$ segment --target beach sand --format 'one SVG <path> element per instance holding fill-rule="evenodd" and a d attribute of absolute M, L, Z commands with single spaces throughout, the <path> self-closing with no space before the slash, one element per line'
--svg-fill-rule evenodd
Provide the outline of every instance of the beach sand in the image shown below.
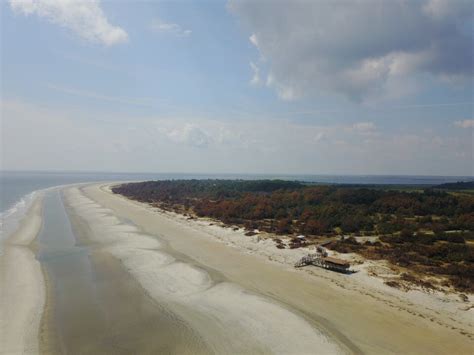
<path fill-rule="evenodd" d="M 103 243 L 94 242 L 94 235 L 91 231 L 94 226 L 93 221 L 89 224 L 66 204 L 67 217 L 65 218 L 74 232 L 73 236 L 65 230 L 61 233 L 50 233 L 48 240 L 42 239 L 44 253 L 53 254 L 44 262 L 50 281 L 51 296 L 48 300 L 49 318 L 45 323 L 44 330 L 46 342 L 41 343 L 43 353 L 98 354 L 206 354 L 210 352 L 201 338 L 178 317 L 156 302 L 148 296 L 135 278 L 127 272 L 120 260 L 108 252 L 108 247 L 117 249 L 117 239 L 111 244 L 106 237 Z M 155 247 L 158 244 L 147 244 L 145 239 L 140 247 Z M 111 217 L 105 220 L 115 226 L 118 220 Z M 96 210 L 91 206 L 86 209 L 88 215 Z M 56 253 L 57 245 L 61 245 L 62 253 Z M 60 256 L 68 253 L 66 259 Z M 50 211 L 55 207 L 49 204 Z"/>
<path fill-rule="evenodd" d="M 310 353 L 317 349 L 322 353 L 329 354 L 347 353 L 351 352 L 344 343 L 334 338 L 309 317 L 281 302 L 235 283 L 218 271 L 194 260 L 180 250 L 170 248 L 167 240 L 161 238 L 161 234 L 147 234 L 140 226 L 124 222 L 115 216 L 110 208 L 102 206 L 83 194 L 79 188 L 65 190 L 65 200 L 68 206 L 86 222 L 89 230 L 88 237 L 91 243 L 98 245 L 102 253 L 108 253 L 118 259 L 152 299 L 176 316 L 198 335 L 205 343 L 210 353 Z"/>
<path fill-rule="evenodd" d="M 0 264 L 0 354 L 73 352 L 92 353 L 180 353 L 184 354 L 231 353 L 331 354 L 350 353 L 385 354 L 471 354 L 474 346 L 472 331 L 473 309 L 468 310 L 473 297 L 466 303 L 452 295 L 413 291 L 405 292 L 387 287 L 380 279 L 369 276 L 368 269 L 381 266 L 370 262 L 355 266 L 359 272 L 352 275 L 344 275 L 313 267 L 296 270 L 292 264 L 309 250 L 278 250 L 272 240 L 259 236 L 246 237 L 243 230 L 234 230 L 205 219 L 189 219 L 184 216 L 156 209 L 111 193 L 109 184 L 63 187 L 60 208 L 65 208 L 73 235 L 60 251 L 77 255 L 61 261 L 54 258 L 36 259 L 37 251 L 48 246 L 48 241 L 34 242 L 43 225 L 42 216 L 43 196 L 39 194 L 18 229 L 4 244 Z M 50 239 L 51 252 L 58 247 L 54 239 Z M 53 238 L 60 238 L 63 233 L 55 233 Z"/>
<path fill-rule="evenodd" d="M 0 354 L 36 354 L 39 350 L 39 332 L 42 314 L 45 302 L 45 285 L 40 263 L 35 259 L 34 240 L 40 231 L 42 223 L 42 196 L 40 193 L 36 198 L 26 215 L 20 223 L 18 228 L 3 245 L 3 254 L 0 258 Z"/>
<path fill-rule="evenodd" d="M 95 185 L 67 192 L 85 214 L 95 220 L 98 228 L 97 239 L 104 240 L 118 234 L 121 242 L 107 241 L 112 245 L 116 244 L 115 254 L 152 297 L 177 304 L 176 309 L 196 310 L 197 314 L 187 317 L 192 326 L 199 325 L 203 314 L 214 312 L 212 320 L 232 333 L 240 332 L 250 339 L 243 345 L 278 352 L 303 352 L 318 349 L 322 353 L 344 352 L 365 353 L 444 354 L 449 353 L 470 354 L 474 345 L 472 338 L 472 311 L 461 311 L 462 304 L 415 293 L 406 294 L 398 290 L 387 290 L 375 281 L 358 276 L 354 277 L 314 268 L 306 272 L 294 269 L 291 263 L 296 256 L 285 256 L 287 263 L 280 260 L 277 248 L 270 252 L 266 246 L 260 253 L 259 240 L 246 241 L 244 246 L 231 242 L 229 229 L 204 224 L 208 222 L 190 220 L 172 213 L 164 213 L 148 206 L 112 194 L 108 186 Z M 205 340 L 210 343 L 216 342 L 211 333 L 222 334 L 221 329 L 211 329 L 210 333 L 203 331 Z M 160 245 L 153 247 L 153 235 L 172 252 L 163 252 Z M 168 258 L 174 252 L 180 255 L 185 265 Z M 121 247 L 120 243 L 126 240 L 137 247 Z M 239 344 L 231 344 L 234 348 L 215 348 L 223 351 L 238 349 Z M 152 243 L 143 249 L 139 247 L 142 243 Z M 120 223 L 121 218 L 129 223 Z"/>

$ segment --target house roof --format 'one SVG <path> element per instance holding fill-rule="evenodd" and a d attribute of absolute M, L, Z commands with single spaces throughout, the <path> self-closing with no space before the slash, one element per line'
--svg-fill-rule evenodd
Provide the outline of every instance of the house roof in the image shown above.
<path fill-rule="evenodd" d="M 350 263 L 344 260 L 332 257 L 324 257 L 323 260 L 330 263 L 338 265 L 345 267 L 349 267 L 350 265 Z"/>

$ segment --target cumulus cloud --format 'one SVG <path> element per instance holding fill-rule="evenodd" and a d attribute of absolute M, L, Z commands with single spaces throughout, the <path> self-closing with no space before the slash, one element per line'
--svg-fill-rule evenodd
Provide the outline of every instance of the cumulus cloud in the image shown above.
<path fill-rule="evenodd" d="M 189 36 L 192 32 L 192 31 L 188 29 L 184 29 L 179 25 L 175 23 L 169 23 L 163 22 L 158 19 L 156 19 L 152 22 L 150 27 L 152 31 L 159 33 L 170 33 L 175 35 L 179 37 L 184 37 Z"/>
<path fill-rule="evenodd" d="M 102 9 L 98 0 L 90 0 L 86 1 L 74 0 L 10 0 L 10 7 L 15 13 L 27 16 L 32 15 L 36 15 L 47 20 L 52 23 L 59 25 L 70 30 L 82 38 L 88 41 L 102 44 L 108 46 L 119 44 L 128 41 L 128 34 L 121 28 L 110 24 Z"/>
<path fill-rule="evenodd" d="M 457 127 L 462 128 L 474 128 L 474 120 L 472 119 L 469 119 L 465 120 L 457 121 L 453 124 Z"/>
<path fill-rule="evenodd" d="M 400 84 L 401 79 L 407 80 L 425 72 L 436 78 L 458 81 L 469 80 L 473 73 L 472 34 L 468 33 L 466 24 L 473 20 L 473 8 L 471 0 L 431 0 L 415 1 L 393 0 L 335 1 L 285 1 L 231 1 L 229 7 L 239 18 L 251 34 L 250 41 L 268 63 L 267 85 L 275 90 L 282 99 L 291 100 L 323 92 L 334 92 L 359 101 L 382 94 Z"/>

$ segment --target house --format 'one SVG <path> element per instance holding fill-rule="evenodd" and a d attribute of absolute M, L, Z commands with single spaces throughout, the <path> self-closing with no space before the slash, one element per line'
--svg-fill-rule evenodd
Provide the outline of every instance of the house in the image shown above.
<path fill-rule="evenodd" d="M 347 272 L 350 266 L 350 263 L 344 260 L 332 257 L 327 256 L 322 258 L 321 257 L 322 262 L 324 268 L 328 268 L 329 269 L 343 272 Z"/>
<path fill-rule="evenodd" d="M 315 254 L 309 254 L 298 261 L 294 266 L 298 268 L 308 265 L 312 265 L 335 271 L 346 273 L 349 273 L 350 263 L 344 260 L 332 257 L 327 256 L 327 254 L 317 253 Z"/>

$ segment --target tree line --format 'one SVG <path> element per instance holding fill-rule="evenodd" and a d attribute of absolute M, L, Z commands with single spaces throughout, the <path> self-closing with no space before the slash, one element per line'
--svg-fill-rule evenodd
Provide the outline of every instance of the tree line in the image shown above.
<path fill-rule="evenodd" d="M 235 180 L 169 180 L 126 184 L 113 188 L 115 192 L 143 202 L 155 203 L 167 209 L 183 208 L 200 216 L 216 218 L 230 224 L 239 224 L 257 228 L 280 234 L 297 233 L 312 235 L 338 233 L 351 233 L 362 232 L 366 234 L 392 234 L 407 228 L 411 229 L 452 230 L 474 230 L 474 197 L 470 195 L 452 195 L 447 192 L 428 189 L 421 192 L 411 192 L 370 188 L 359 188 L 339 186 L 321 186 L 307 185 L 297 182 L 278 180 L 257 180 L 253 181 Z"/>

